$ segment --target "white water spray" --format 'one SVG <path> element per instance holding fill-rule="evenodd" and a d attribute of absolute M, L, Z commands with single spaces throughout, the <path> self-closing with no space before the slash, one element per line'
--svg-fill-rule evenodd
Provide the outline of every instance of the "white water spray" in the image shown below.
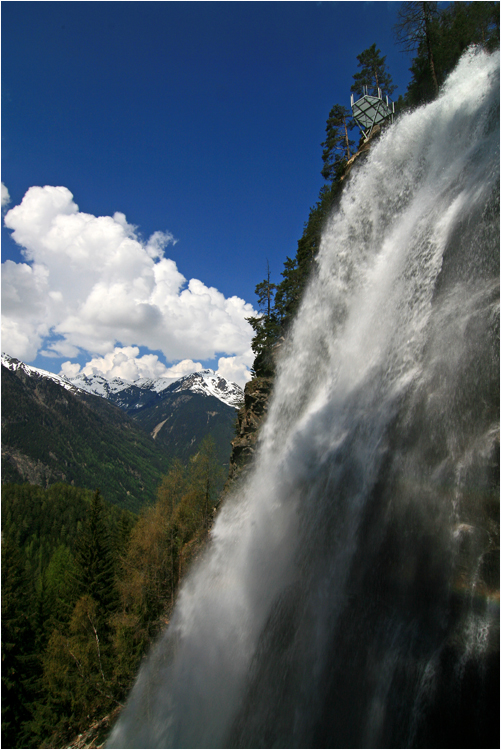
<path fill-rule="evenodd" d="M 236 496 L 227 501 L 215 524 L 210 548 L 182 589 L 172 622 L 140 673 L 128 703 L 110 739 L 109 747 L 362 747 L 439 746 L 442 733 L 451 741 L 451 731 L 483 738 L 489 702 L 463 710 L 465 697 L 491 687 L 499 618 L 493 575 L 498 533 L 491 505 L 496 499 L 497 393 L 499 246 L 499 56 L 472 51 L 464 57 L 436 102 L 401 118 L 374 144 L 366 161 L 351 177 L 323 238 L 314 275 L 279 363 L 275 392 L 252 472 Z"/>

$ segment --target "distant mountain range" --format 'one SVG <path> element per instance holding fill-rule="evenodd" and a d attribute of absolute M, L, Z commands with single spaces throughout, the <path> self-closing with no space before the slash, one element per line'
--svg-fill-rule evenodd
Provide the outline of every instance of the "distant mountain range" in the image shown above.
<path fill-rule="evenodd" d="M 197 452 L 198 446 L 207 434 L 213 435 L 221 463 L 228 465 L 237 410 L 243 399 L 243 391 L 238 385 L 225 380 L 211 370 L 194 373 L 174 382 L 163 379 L 130 382 L 117 378 L 107 380 L 101 375 L 82 375 L 69 379 L 29 365 L 2 353 L 2 481 L 28 481 L 46 486 L 56 481 L 64 481 L 92 489 L 98 485 L 109 500 L 132 510 L 152 498 L 161 475 L 166 471 L 170 459 L 177 457 L 184 461 Z"/>
<path fill-rule="evenodd" d="M 165 392 L 174 393 L 188 390 L 207 396 L 211 395 L 226 404 L 238 409 L 243 401 L 243 390 L 238 384 L 228 381 L 209 368 L 183 377 L 176 381 L 164 378 L 152 379 L 141 378 L 135 381 L 127 381 L 118 377 L 107 379 L 101 375 L 90 375 L 80 374 L 72 378 L 61 376 L 39 368 L 35 368 L 2 352 L 1 364 L 10 370 L 16 371 L 20 369 L 30 376 L 47 378 L 71 391 L 82 390 L 108 399 L 126 411 L 134 410 L 145 406 L 156 399 L 158 395 Z"/>
<path fill-rule="evenodd" d="M 165 398 L 166 394 L 171 394 L 189 391 L 207 396 L 213 396 L 225 404 L 237 409 L 243 401 L 243 390 L 235 383 L 230 382 L 218 375 L 213 370 L 207 369 L 186 376 L 174 382 L 168 379 L 141 379 L 132 382 L 117 378 L 108 380 L 101 375 L 94 375 L 90 376 L 82 374 L 70 379 L 64 378 L 67 382 L 77 387 L 108 399 L 128 412 L 143 408 L 160 399 Z"/>

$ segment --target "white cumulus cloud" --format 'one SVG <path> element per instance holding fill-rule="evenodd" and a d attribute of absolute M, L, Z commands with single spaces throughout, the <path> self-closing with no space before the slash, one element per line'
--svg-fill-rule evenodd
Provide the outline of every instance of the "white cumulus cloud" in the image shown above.
<path fill-rule="evenodd" d="M 218 368 L 217 373 L 229 381 L 238 383 L 243 388 L 246 382 L 250 381 L 251 377 L 249 368 L 255 358 L 250 348 L 243 356 L 223 357 L 219 358 L 218 363 Z"/>
<path fill-rule="evenodd" d="M 189 360 L 183 360 L 174 366 L 168 367 L 160 361 L 156 354 L 147 354 L 140 356 L 140 347 L 132 346 L 115 347 L 113 351 L 106 353 L 103 357 L 95 356 L 82 367 L 69 361 L 63 363 L 61 367 L 61 374 L 71 378 L 82 374 L 89 375 L 101 375 L 108 379 L 116 377 L 133 382 L 142 378 L 155 379 L 162 378 L 174 381 L 186 375 L 203 369 L 202 363 Z"/>
<path fill-rule="evenodd" d="M 197 361 L 221 356 L 222 367 L 244 375 L 253 360 L 249 348 L 253 330 L 244 318 L 255 314 L 251 305 L 237 296 L 226 298 L 221 292 L 197 279 L 186 280 L 173 261 L 165 256 L 165 249 L 176 241 L 170 232 L 156 232 L 145 242 L 138 237 L 136 230 L 122 213 L 99 217 L 80 211 L 67 187 L 30 187 L 20 205 L 11 208 L 3 219 L 22 252 L 25 262 L 6 261 L 3 265 L 2 286 L 2 323 L 3 349 L 18 358 L 30 361 L 43 349 L 44 354 L 71 358 L 83 350 L 99 357 L 103 367 L 113 361 L 110 372 L 149 372 L 145 377 L 157 377 L 164 364 L 133 355 L 131 348 L 141 346 L 162 352 L 169 363 L 186 361 L 198 366 Z M 127 363 L 116 360 L 117 352 L 126 356 Z M 65 368 L 74 368 L 70 361 Z"/>
<path fill-rule="evenodd" d="M 10 195 L 8 190 L 6 186 L 5 186 L 2 181 L 1 186 L 1 207 L 3 208 L 10 203 Z"/>
<path fill-rule="evenodd" d="M 142 378 L 153 379 L 164 378 L 173 382 L 194 372 L 198 372 L 204 369 L 201 362 L 196 362 L 191 359 L 185 359 L 169 367 L 162 363 L 156 354 L 145 354 L 140 357 L 140 349 L 136 346 L 115 347 L 113 351 L 107 353 L 103 356 L 95 356 L 82 367 L 78 364 L 67 361 L 62 364 L 60 374 L 70 378 L 83 374 L 88 375 L 101 375 L 108 379 L 116 377 L 133 382 Z M 242 356 L 219 357 L 217 374 L 244 387 L 245 383 L 250 379 L 250 375 L 248 363 L 254 358 L 250 350 Z"/>

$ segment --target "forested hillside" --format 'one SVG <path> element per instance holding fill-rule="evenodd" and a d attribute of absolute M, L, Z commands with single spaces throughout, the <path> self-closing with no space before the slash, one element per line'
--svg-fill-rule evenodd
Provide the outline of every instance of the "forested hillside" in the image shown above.
<path fill-rule="evenodd" d="M 94 717 L 100 718 L 120 705 L 129 690 L 140 660 L 157 632 L 168 620 L 179 582 L 206 538 L 225 478 L 217 460 L 214 442 L 207 437 L 195 459 L 190 460 L 187 466 L 176 460 L 158 487 L 156 502 L 138 516 L 107 503 L 98 490 L 93 493 L 60 483 L 46 489 L 31 485 L 7 485 L 2 492 L 2 747 L 64 747 L 71 737 L 88 727 Z"/>
<path fill-rule="evenodd" d="M 187 390 L 181 393 L 162 393 L 163 398 L 157 403 L 134 413 L 134 421 L 143 428 L 147 434 L 154 436 L 155 444 L 169 460 L 177 458 L 185 462 L 197 451 L 205 436 L 209 432 L 214 439 L 219 460 L 222 465 L 228 466 L 236 417 L 235 407 L 223 403 L 213 396 L 196 393 Z"/>
<path fill-rule="evenodd" d="M 72 393 L 46 378 L 37 379 L 30 377 L 20 370 L 13 372 L 2 366 L 2 483 L 27 481 L 44 486 L 60 481 L 91 489 L 99 487 L 110 502 L 136 512 L 145 504 L 154 499 L 157 485 L 168 467 L 168 458 L 149 436 L 118 408 L 100 397 L 82 392 Z"/>

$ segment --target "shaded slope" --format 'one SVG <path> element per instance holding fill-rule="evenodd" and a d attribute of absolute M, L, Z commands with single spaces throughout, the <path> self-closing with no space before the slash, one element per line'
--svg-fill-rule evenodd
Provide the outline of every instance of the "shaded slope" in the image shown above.
<path fill-rule="evenodd" d="M 162 392 L 153 404 L 133 413 L 134 421 L 153 437 L 158 448 L 162 450 L 169 459 L 178 458 L 184 462 L 196 453 L 201 442 L 210 433 L 216 443 L 218 459 L 221 463 L 228 467 L 237 414 L 234 407 L 225 404 L 215 397 L 186 390 L 181 392 Z"/>
<path fill-rule="evenodd" d="M 143 431 L 121 410 L 99 397 L 83 393 L 71 393 L 48 379 L 31 377 L 21 370 L 11 372 L 2 366 L 2 483 L 27 481 L 44 486 L 60 481 L 91 489 L 99 487 L 105 498 L 116 505 L 136 511 L 145 503 L 154 499 L 156 488 L 168 465 L 167 457 Z"/>

